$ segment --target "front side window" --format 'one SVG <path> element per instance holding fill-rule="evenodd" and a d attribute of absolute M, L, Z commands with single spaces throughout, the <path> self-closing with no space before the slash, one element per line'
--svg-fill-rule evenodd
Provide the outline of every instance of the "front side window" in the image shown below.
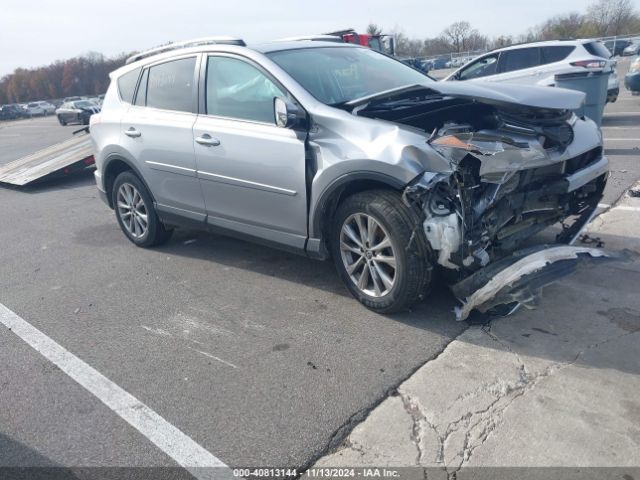
<path fill-rule="evenodd" d="M 275 123 L 274 110 L 274 97 L 283 97 L 287 96 L 278 86 L 256 67 L 242 60 L 228 57 L 212 57 L 208 57 L 207 68 L 206 93 L 206 110 L 208 114 L 224 117 L 268 123 Z"/>
<path fill-rule="evenodd" d="M 539 55 L 539 48 L 535 47 L 536 48 L 525 48 L 506 51 L 502 52 L 500 61 L 501 65 L 500 70 L 502 73 L 520 70 L 537 66 L 540 64 Z"/>
<path fill-rule="evenodd" d="M 483 77 L 495 74 L 497 70 L 498 55 L 491 55 L 478 60 L 474 62 L 461 71 L 457 78 L 460 80 L 465 80 Z"/>
<path fill-rule="evenodd" d="M 303 48 L 271 52 L 266 55 L 282 68 L 313 96 L 325 104 L 336 105 L 386 91 L 419 84 L 421 85 L 433 82 L 428 76 L 398 61 L 367 48 L 337 47 Z"/>
<path fill-rule="evenodd" d="M 194 73 L 196 61 L 196 57 L 191 57 L 172 61 L 150 67 L 148 75 L 146 98 L 146 105 L 150 107 L 168 110 L 187 112 L 191 112 L 193 103 Z"/>

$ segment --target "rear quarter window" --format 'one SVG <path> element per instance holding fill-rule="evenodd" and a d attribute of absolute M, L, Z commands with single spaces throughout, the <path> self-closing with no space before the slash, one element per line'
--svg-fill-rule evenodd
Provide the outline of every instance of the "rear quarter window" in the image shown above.
<path fill-rule="evenodd" d="M 549 46 L 541 48 L 541 63 L 544 64 L 552 63 L 564 60 L 566 58 L 575 50 L 576 46 L 565 45 L 567 46 Z"/>
<path fill-rule="evenodd" d="M 133 97 L 141 69 L 142 68 L 138 68 L 134 70 L 123 75 L 119 77 L 117 81 L 119 94 L 122 100 L 128 103 L 132 103 Z"/>
<path fill-rule="evenodd" d="M 611 52 L 600 42 L 590 42 L 584 44 L 584 47 L 590 54 L 607 59 L 611 57 Z"/>

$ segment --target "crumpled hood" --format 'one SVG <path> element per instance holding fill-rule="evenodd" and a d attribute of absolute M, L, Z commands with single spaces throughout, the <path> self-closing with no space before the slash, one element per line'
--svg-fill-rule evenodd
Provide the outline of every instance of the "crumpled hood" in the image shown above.
<path fill-rule="evenodd" d="M 581 107 L 585 98 L 585 94 L 577 91 L 559 88 L 531 86 L 502 83 L 498 84 L 491 83 L 447 81 L 429 83 L 428 87 L 445 95 L 475 99 L 488 103 L 499 104 L 517 104 L 525 106 L 540 108 L 576 110 Z"/>

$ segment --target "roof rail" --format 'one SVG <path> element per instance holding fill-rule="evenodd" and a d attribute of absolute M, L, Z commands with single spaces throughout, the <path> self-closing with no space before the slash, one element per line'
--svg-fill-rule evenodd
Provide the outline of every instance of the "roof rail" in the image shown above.
<path fill-rule="evenodd" d="M 344 43 L 341 37 L 333 35 L 319 34 L 321 35 L 311 35 L 301 36 L 287 37 L 275 40 L 277 42 L 305 41 L 326 41 L 340 43 Z"/>
<path fill-rule="evenodd" d="M 242 39 L 224 36 L 213 36 L 211 37 L 205 37 L 172 43 L 151 49 L 135 54 L 128 58 L 125 63 L 129 64 L 150 56 L 169 51 L 178 49 L 205 45 L 220 44 L 246 46 L 246 44 Z"/>

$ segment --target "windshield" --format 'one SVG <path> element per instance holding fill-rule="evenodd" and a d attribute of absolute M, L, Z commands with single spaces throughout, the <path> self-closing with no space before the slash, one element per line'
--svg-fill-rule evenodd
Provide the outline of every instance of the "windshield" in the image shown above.
<path fill-rule="evenodd" d="M 325 104 L 336 105 L 385 91 L 416 84 L 427 84 L 433 82 L 429 77 L 400 62 L 372 50 L 363 48 L 325 47 L 321 48 L 309 48 L 272 52 L 267 55 L 290 75 L 317 99 Z"/>
<path fill-rule="evenodd" d="M 94 104 L 88 101 L 78 101 L 74 103 L 75 107 L 80 108 L 94 107 Z"/>

